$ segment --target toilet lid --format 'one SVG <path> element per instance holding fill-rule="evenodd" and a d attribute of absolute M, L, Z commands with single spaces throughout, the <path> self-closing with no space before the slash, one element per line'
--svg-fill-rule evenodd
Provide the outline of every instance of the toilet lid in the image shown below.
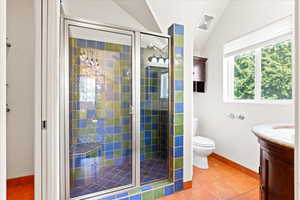
<path fill-rule="evenodd" d="M 214 147 L 215 145 L 214 141 L 208 138 L 200 136 L 195 136 L 193 139 L 193 145 L 204 147 Z"/>

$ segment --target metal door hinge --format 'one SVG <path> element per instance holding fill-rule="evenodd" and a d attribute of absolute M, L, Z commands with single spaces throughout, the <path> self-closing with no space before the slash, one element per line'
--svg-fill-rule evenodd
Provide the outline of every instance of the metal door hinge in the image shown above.
<path fill-rule="evenodd" d="M 134 107 L 135 106 L 131 105 L 129 107 L 129 114 L 133 115 L 135 111 Z"/>
<path fill-rule="evenodd" d="M 47 129 L 47 122 L 48 121 L 44 120 L 42 122 L 42 129 Z"/>

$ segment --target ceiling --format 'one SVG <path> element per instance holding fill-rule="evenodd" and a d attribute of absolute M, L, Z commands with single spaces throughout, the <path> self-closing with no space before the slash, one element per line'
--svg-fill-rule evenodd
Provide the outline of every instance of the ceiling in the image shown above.
<path fill-rule="evenodd" d="M 230 0 L 162 0 L 112 0 L 116 3 L 129 14 L 139 22 L 147 29 L 151 31 L 163 33 L 167 34 L 167 28 L 173 23 L 178 23 L 189 24 L 194 30 L 194 52 L 198 52 L 202 49 L 209 37 L 209 36 L 217 23 L 227 5 Z M 199 25 L 204 14 L 206 14 L 215 17 L 211 24 L 208 30 L 204 31 L 197 28 L 198 24 Z"/>
<path fill-rule="evenodd" d="M 194 52 L 198 53 L 199 54 L 204 46 L 210 35 L 214 29 L 223 13 L 230 0 L 201 0 L 203 3 L 202 13 L 199 17 L 199 23 L 201 22 L 201 18 L 202 18 L 204 14 L 215 17 L 214 18 L 211 24 L 208 29 L 209 30 L 202 30 L 197 28 L 195 29 L 194 42 Z M 196 0 L 185 0 L 188 1 L 198 1 Z"/>
<path fill-rule="evenodd" d="M 160 28 L 158 23 L 150 9 L 146 0 L 113 0 L 114 2 L 128 13 L 140 23 L 147 29 L 152 31 L 161 33 L 161 28 Z"/>

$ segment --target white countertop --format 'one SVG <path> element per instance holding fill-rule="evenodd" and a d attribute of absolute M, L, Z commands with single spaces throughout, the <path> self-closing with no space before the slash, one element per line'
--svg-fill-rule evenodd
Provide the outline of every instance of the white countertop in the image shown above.
<path fill-rule="evenodd" d="M 295 132 L 294 125 L 285 123 L 286 124 L 281 124 L 277 123 L 279 124 L 264 124 L 255 126 L 252 128 L 252 132 L 257 136 L 267 140 L 271 142 L 276 143 L 283 146 L 291 148 L 294 148 L 295 134 Z"/>

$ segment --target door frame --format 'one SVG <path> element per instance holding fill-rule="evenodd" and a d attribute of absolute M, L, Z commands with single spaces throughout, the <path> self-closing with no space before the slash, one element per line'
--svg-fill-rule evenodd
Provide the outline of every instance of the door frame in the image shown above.
<path fill-rule="evenodd" d="M 295 4 L 294 11 L 294 48 L 295 52 L 294 53 L 295 85 L 295 106 L 294 111 L 295 111 L 294 115 L 295 119 L 295 150 L 294 154 L 295 156 L 294 177 L 294 182 L 295 200 L 300 200 L 300 134 L 300 81 L 300 4 L 299 0 L 294 0 Z"/>
<path fill-rule="evenodd" d="M 38 138 L 36 145 L 37 151 L 40 152 L 41 160 L 37 165 L 38 169 L 34 169 L 39 172 L 37 179 L 41 182 L 41 193 L 38 199 L 45 200 L 60 200 L 60 168 L 59 161 L 60 155 L 59 134 L 60 130 L 59 107 L 59 88 L 60 50 L 60 12 L 61 12 L 59 0 L 41 0 L 41 5 L 40 9 L 41 13 L 41 23 L 40 27 L 41 33 L 41 38 L 40 49 L 41 54 L 40 61 L 41 71 L 40 75 L 41 79 L 41 117 L 39 122 L 44 122 L 45 127 L 40 131 L 36 131 L 36 138 Z"/>

